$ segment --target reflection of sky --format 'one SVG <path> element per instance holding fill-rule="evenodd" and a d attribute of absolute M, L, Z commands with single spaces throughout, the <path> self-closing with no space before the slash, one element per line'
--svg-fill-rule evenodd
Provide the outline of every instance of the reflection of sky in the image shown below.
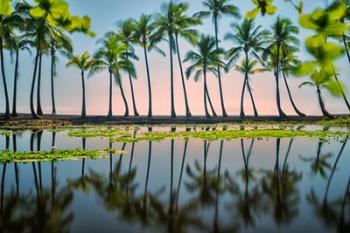
<path fill-rule="evenodd" d="M 263 203 L 271 208 L 256 215 L 256 229 L 245 228 L 234 213 L 240 209 L 233 205 L 238 204 L 237 199 L 231 194 L 220 195 L 219 206 L 220 227 L 229 226 L 237 221 L 242 224 L 241 232 L 259 232 L 263 229 L 269 232 L 280 232 L 282 227 L 290 232 L 296 232 L 301 229 L 311 232 L 329 232 L 330 229 L 322 227 L 324 222 L 314 213 L 312 208 L 307 201 L 307 196 L 313 189 L 318 197 L 322 199 L 326 186 L 327 180 L 312 174 L 310 168 L 310 163 L 302 161 L 299 157 L 315 159 L 318 144 L 318 140 L 297 138 L 293 142 L 287 162 L 289 171 L 295 171 L 303 175 L 296 187 L 300 201 L 297 206 L 297 217 L 288 225 L 277 225 L 273 219 L 273 207 L 272 202 L 268 201 L 266 195 L 260 194 L 259 203 Z M 146 227 L 141 228 L 137 221 L 127 222 L 120 211 L 107 210 L 103 202 L 94 189 L 86 195 L 80 191 L 75 191 L 72 205 L 69 209 L 74 212 L 74 221 L 71 232 L 96 232 L 97 229 L 104 232 L 113 232 L 117 229 L 123 232 L 165 232 L 160 230 Z M 170 170 L 171 162 L 171 141 L 152 142 L 152 149 L 148 192 L 154 194 L 165 188 L 159 197 L 166 207 L 169 200 Z M 251 179 L 249 189 L 252 195 L 254 185 L 260 185 L 259 180 L 263 175 L 265 171 L 273 171 L 276 160 L 276 139 L 255 140 L 248 166 L 254 169 L 258 178 L 255 182 Z M 240 140 L 224 141 L 221 168 L 221 176 L 227 171 L 238 184 L 243 195 L 244 181 L 236 174 L 244 168 Z M 198 193 L 189 193 L 185 185 L 192 180 L 185 171 L 187 166 L 194 169 L 196 160 L 203 169 L 203 142 L 197 139 L 189 140 L 180 195 L 180 207 L 197 197 Z M 135 181 L 137 185 L 136 196 L 141 197 L 144 190 L 149 156 L 148 151 L 149 142 L 140 142 L 135 144 L 134 153 L 131 167 L 137 169 Z M 349 145 L 347 145 L 340 159 L 330 187 L 329 200 L 332 201 L 343 196 L 349 174 L 346 165 L 350 162 L 348 157 Z M 81 160 L 75 161 L 56 162 L 58 183 L 57 191 L 66 185 L 68 180 L 79 179 L 81 172 Z M 20 191 L 22 195 L 35 194 L 35 190 L 32 165 L 28 164 L 19 164 Z M 89 175 L 91 171 L 98 172 L 108 183 L 109 165 L 109 159 L 93 160 L 86 159 L 85 175 Z M 183 140 L 175 140 L 174 147 L 174 189 L 177 189 L 183 156 L 184 144 Z M 213 141 L 210 146 L 207 159 L 207 171 L 216 171 L 218 165 L 220 142 Z M 57 133 L 56 142 L 57 148 L 81 148 L 81 140 L 77 138 L 67 138 L 65 132 Z M 210 227 L 214 218 L 214 205 L 200 208 L 195 214 L 191 213 L 191 217 L 198 217 Z M 320 154 L 332 153 L 332 157 L 328 162 L 333 166 L 341 146 L 340 142 L 333 141 L 324 145 Z M 15 181 L 13 164 L 8 164 L 5 179 L 5 196 L 15 189 Z M 44 189 L 51 190 L 51 163 L 41 163 L 42 169 L 42 179 Z M 126 148 L 129 154 L 123 155 L 121 166 L 121 174 L 127 174 L 130 164 L 132 143 L 127 143 Z M 104 149 L 108 147 L 108 141 L 99 139 L 87 139 L 86 144 L 88 149 Z M 279 168 L 283 166 L 290 139 L 281 139 L 281 144 L 279 158 Z M 29 132 L 17 137 L 18 150 L 28 149 L 30 136 Z M 52 133 L 44 131 L 42 139 L 42 149 L 50 150 Z M 113 170 L 120 159 L 120 155 L 113 155 Z M 247 154 L 252 140 L 244 140 L 245 149 Z M 122 143 L 114 143 L 113 147 L 117 149 L 122 148 Z M 0 141 L 0 147 L 4 148 L 4 137 Z M 294 205 L 287 205 L 288 210 Z M 4 166 L 0 165 L 1 172 Z"/>
<path fill-rule="evenodd" d="M 160 10 L 161 0 L 101 0 L 97 1 L 91 0 L 69 0 L 73 14 L 88 14 L 92 19 L 93 24 L 92 28 L 97 34 L 97 38 L 88 38 L 77 33 L 72 36 L 75 48 L 75 53 L 80 53 L 86 50 L 92 53 L 96 50 L 96 40 L 100 38 L 108 31 L 115 30 L 117 21 L 131 17 L 136 18 L 142 13 L 155 13 Z M 59 113 L 80 113 L 81 98 L 80 70 L 65 67 L 66 59 L 61 57 L 56 80 L 57 105 Z M 155 53 L 150 53 L 150 66 L 152 78 L 154 106 L 154 113 L 159 114 L 168 114 L 170 109 L 169 75 L 168 60 Z M 106 73 L 102 73 L 90 78 L 87 83 L 87 96 L 88 114 L 106 114 L 108 105 L 108 81 Z M 266 114 L 275 113 L 274 77 L 269 72 L 252 77 L 252 85 L 259 112 Z M 232 71 L 224 76 L 223 83 L 225 101 L 230 114 L 239 114 L 240 91 L 242 84 L 242 76 Z M 28 111 L 29 86 L 31 78 L 33 60 L 27 54 L 23 54 L 20 65 L 19 94 L 18 108 L 21 112 Z M 290 83 L 296 102 L 302 111 L 311 114 L 320 114 L 319 109 L 315 95 L 315 91 L 311 88 L 298 89 L 298 85 L 304 80 L 291 78 Z M 138 79 L 135 83 L 137 105 L 142 114 L 147 114 L 147 86 L 143 54 L 138 47 L 137 52 L 141 60 L 136 63 L 138 74 Z M 190 105 L 194 114 L 203 114 L 202 93 L 202 85 L 191 80 L 187 81 Z M 42 100 L 45 112 L 50 112 L 49 68 L 50 68 L 49 58 L 45 57 L 43 65 Z M 176 108 L 179 113 L 184 113 L 184 106 L 180 78 L 177 65 L 175 68 Z M 281 0 L 275 1 L 279 8 L 279 15 L 289 17 L 297 24 L 297 13 L 290 5 Z M 331 112 L 346 112 L 345 106 L 341 100 L 337 100 L 327 95 L 327 106 Z M 211 94 L 218 112 L 220 108 L 217 80 L 211 76 L 209 81 Z M 119 91 L 115 85 L 114 90 L 114 114 L 123 114 L 123 107 Z M 220 22 L 220 38 L 223 38 L 224 34 L 230 30 L 229 24 L 238 21 L 231 18 L 223 17 Z M 10 93 L 12 94 L 13 65 L 9 64 L 9 57 L 6 53 L 6 66 L 10 88 Z M 343 59 L 338 65 L 345 83 L 350 84 L 345 74 L 349 73 L 347 61 Z M 213 34 L 213 26 L 210 19 L 206 19 L 199 29 L 205 34 Z M 257 17 L 257 22 L 267 28 L 273 23 L 275 16 Z M 201 0 L 187 1 L 190 5 L 190 14 L 203 9 Z M 240 7 L 242 14 L 253 7 L 250 1 L 233 1 Z M 281 82 L 284 108 L 288 113 L 293 111 L 288 101 L 285 88 Z M 324 1 L 314 0 L 309 0 L 304 10 L 308 12 Z M 188 43 L 181 41 L 182 57 L 190 47 Z M 129 102 L 131 103 L 128 81 L 125 76 L 124 84 Z M 247 94 L 245 105 L 250 114 L 252 109 Z M 299 38 L 304 39 L 307 32 L 303 31 Z M 222 47 L 229 48 L 230 43 L 224 42 Z M 165 42 L 160 45 L 166 51 L 168 51 Z M 301 58 L 308 57 L 304 53 L 300 53 Z M 3 110 L 3 100 L 0 104 Z"/>

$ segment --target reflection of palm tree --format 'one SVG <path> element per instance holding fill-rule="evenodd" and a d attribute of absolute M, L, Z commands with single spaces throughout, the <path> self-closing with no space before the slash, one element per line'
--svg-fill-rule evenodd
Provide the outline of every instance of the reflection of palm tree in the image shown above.
<path fill-rule="evenodd" d="M 16 193 L 18 197 L 19 195 L 19 171 L 17 162 L 14 162 L 15 182 L 16 180 Z M 17 136 L 15 132 L 14 131 L 12 135 L 13 145 L 13 152 L 16 152 L 17 150 Z"/>
<path fill-rule="evenodd" d="M 302 160 L 306 162 L 311 162 L 311 169 L 312 173 L 316 175 L 319 174 L 323 178 L 327 178 L 327 171 L 331 169 L 331 166 L 328 161 L 332 156 L 332 153 L 321 154 L 323 144 L 325 143 L 320 138 L 318 145 L 316 157 L 315 159 L 309 158 L 305 158 L 301 157 Z"/>
<path fill-rule="evenodd" d="M 267 171 L 265 175 L 262 180 L 262 187 L 267 196 L 271 201 L 274 209 L 273 210 L 274 217 L 277 224 L 285 223 L 289 223 L 293 218 L 297 216 L 298 212 L 299 192 L 298 194 L 297 183 L 301 179 L 301 175 L 294 170 L 293 171 L 289 171 L 287 160 L 289 156 L 293 141 L 291 138 L 283 164 L 282 169 L 281 170 L 279 165 L 280 149 L 280 138 L 278 138 L 276 145 L 276 159 L 275 164 L 274 171 Z"/>
<path fill-rule="evenodd" d="M 202 205 L 207 206 L 213 203 L 215 198 L 216 184 L 215 170 L 207 171 L 207 159 L 208 153 L 210 146 L 210 142 L 204 141 L 204 164 L 203 169 L 196 159 L 195 164 L 194 171 L 188 164 L 186 171 L 187 175 L 190 177 L 192 181 L 186 183 L 187 190 L 190 192 L 197 192 L 199 189 L 199 199 Z"/>
<path fill-rule="evenodd" d="M 231 209 L 238 210 L 237 216 L 234 218 L 240 217 L 245 225 L 246 226 L 255 226 L 255 222 L 254 215 L 258 214 L 261 207 L 260 200 L 261 196 L 261 192 L 258 184 L 249 189 L 250 185 L 250 180 L 255 181 L 256 179 L 254 175 L 254 169 L 250 168 L 249 164 L 255 140 L 253 139 L 246 154 L 243 138 L 241 141 L 241 148 L 244 165 L 243 170 L 238 173 L 244 183 L 244 189 L 241 191 L 239 186 L 229 174 L 227 171 L 226 176 L 227 182 L 226 186 L 229 191 L 235 196 L 237 196 L 237 200 L 234 204 L 234 208 L 230 205 L 227 207 Z"/>
<path fill-rule="evenodd" d="M 324 197 L 324 205 L 327 205 L 329 189 L 335 172 L 336 168 L 341 156 L 342 156 L 343 152 L 348 140 L 348 137 L 346 137 L 345 141 L 344 141 L 340 150 L 337 156 L 331 171 L 331 173 L 328 180 Z"/>

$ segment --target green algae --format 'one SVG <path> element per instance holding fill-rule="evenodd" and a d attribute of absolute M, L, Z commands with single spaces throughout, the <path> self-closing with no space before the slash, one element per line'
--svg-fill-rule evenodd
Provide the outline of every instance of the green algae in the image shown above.
<path fill-rule="evenodd" d="M 149 141 L 158 141 L 170 139 L 188 139 L 193 138 L 212 141 L 217 140 L 230 140 L 244 138 L 283 138 L 306 137 L 321 138 L 325 139 L 349 136 L 350 132 L 346 131 L 324 130 L 309 130 L 287 129 L 251 129 L 247 130 L 233 129 L 219 129 L 201 130 L 173 131 L 141 131 L 135 135 L 131 130 L 126 130 L 119 128 L 92 128 L 90 129 L 74 130 L 68 131 L 68 136 L 73 137 L 81 137 L 90 138 L 94 137 L 101 138 L 105 138 L 115 142 L 126 142 Z"/>
<path fill-rule="evenodd" d="M 56 149 L 51 151 L 44 151 L 34 152 L 22 151 L 12 152 L 14 151 L 7 150 L 0 152 L 0 163 L 17 162 L 21 162 L 25 163 L 30 162 L 38 162 L 55 161 L 72 160 L 85 159 L 83 158 L 92 159 L 99 159 L 104 158 L 111 154 L 125 154 L 126 152 L 122 150 L 109 149 L 103 150 L 95 150 L 73 149 Z"/>

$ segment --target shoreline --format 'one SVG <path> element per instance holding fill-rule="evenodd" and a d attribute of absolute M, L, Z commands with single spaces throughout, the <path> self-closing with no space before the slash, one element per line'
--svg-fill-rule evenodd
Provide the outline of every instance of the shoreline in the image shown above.
<path fill-rule="evenodd" d="M 188 118 L 184 116 L 179 116 L 175 118 L 172 118 L 168 116 L 155 116 L 150 118 L 146 116 L 133 117 L 133 116 L 126 117 L 120 116 L 115 116 L 111 118 L 100 115 L 96 115 L 88 116 L 84 119 L 77 115 L 44 115 L 39 119 L 32 119 L 30 114 L 18 114 L 18 117 L 12 117 L 8 120 L 3 119 L 2 115 L 0 119 L 0 126 L 12 125 L 16 125 L 16 123 L 25 123 L 48 122 L 55 122 L 59 124 L 60 122 L 75 125 L 82 125 L 86 124 L 97 125 L 160 125 L 183 124 L 209 124 L 232 123 L 245 123 L 243 122 L 252 123 L 289 123 L 293 122 L 298 123 L 313 123 L 323 121 L 331 121 L 333 120 L 350 118 L 350 114 L 338 115 L 334 115 L 335 119 L 329 119 L 322 116 L 308 116 L 304 117 L 294 116 L 289 116 L 285 118 L 281 118 L 277 116 L 269 115 L 257 117 L 251 116 L 246 116 L 243 120 L 238 116 L 207 118 L 204 116 L 193 116 Z"/>

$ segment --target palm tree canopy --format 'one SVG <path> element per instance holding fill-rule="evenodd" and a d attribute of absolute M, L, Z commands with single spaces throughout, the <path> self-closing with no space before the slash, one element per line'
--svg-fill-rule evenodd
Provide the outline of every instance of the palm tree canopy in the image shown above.
<path fill-rule="evenodd" d="M 120 83 L 121 77 L 121 71 L 128 72 L 132 77 L 136 77 L 136 71 L 134 65 L 127 59 L 125 55 L 128 51 L 128 47 L 120 41 L 119 35 L 113 32 L 108 32 L 104 39 L 99 41 L 102 45 L 97 51 L 94 57 L 95 57 L 96 61 L 92 67 L 91 66 L 90 74 L 103 71 L 103 70 L 107 69 L 109 72 L 114 74 L 117 83 Z"/>
<path fill-rule="evenodd" d="M 231 67 L 238 58 L 243 51 L 249 55 L 250 53 L 258 59 L 259 59 L 258 52 L 262 50 L 265 42 L 264 38 L 267 33 L 267 31 L 261 29 L 261 26 L 255 26 L 254 21 L 246 19 L 240 25 L 236 24 L 231 25 L 233 32 L 227 33 L 225 36 L 225 40 L 229 40 L 234 43 L 235 47 L 233 47 L 227 51 L 226 56 L 228 60 L 228 66 Z"/>
<path fill-rule="evenodd" d="M 186 77 L 189 78 L 194 72 L 194 81 L 198 81 L 203 73 L 209 71 L 217 75 L 217 67 L 226 67 L 225 63 L 222 60 L 223 49 L 216 49 L 216 41 L 214 37 L 209 36 L 201 35 L 199 41 L 195 46 L 197 51 L 188 51 L 185 57 L 184 62 L 190 61 L 192 64 L 186 71 Z"/>
<path fill-rule="evenodd" d="M 258 68 L 256 67 L 259 62 L 258 60 L 253 59 L 249 60 L 243 59 L 241 63 L 241 65 L 236 65 L 235 69 L 239 72 L 245 74 L 245 73 L 254 75 L 255 74 L 263 72 L 265 72 L 269 71 L 269 69 L 263 68 Z"/>
<path fill-rule="evenodd" d="M 161 41 L 162 35 L 158 33 L 157 34 L 157 29 L 156 24 L 152 15 L 147 15 L 143 14 L 139 17 L 138 21 L 135 21 L 135 33 L 134 35 L 135 39 L 135 43 L 139 44 L 142 47 L 148 50 L 149 51 L 153 49 L 154 49 L 158 52 L 164 56 L 165 56 L 165 54 L 157 45 L 157 43 Z"/>
<path fill-rule="evenodd" d="M 261 13 L 263 17 L 266 14 L 272 15 L 277 11 L 277 7 L 271 3 L 273 3 L 273 0 L 252 0 L 252 2 L 255 6 L 256 7 L 252 10 L 247 12 L 246 17 L 247 15 L 247 18 L 251 19 L 255 18 L 259 13 Z"/>
<path fill-rule="evenodd" d="M 300 16 L 299 21 L 301 25 L 305 28 L 310 29 L 325 37 L 329 36 L 336 37 L 340 37 L 344 35 L 349 29 L 349 25 L 345 24 L 346 23 L 341 22 L 345 16 L 347 12 L 347 8 L 345 3 L 340 1 L 334 1 L 330 6 L 325 9 L 318 8 L 309 14 L 304 14 Z"/>
<path fill-rule="evenodd" d="M 87 70 L 89 69 L 94 65 L 95 61 L 92 57 L 88 52 L 85 52 L 79 56 L 73 56 L 70 60 L 66 65 L 67 66 L 75 66 L 82 70 Z"/>
<path fill-rule="evenodd" d="M 207 8 L 207 11 L 201 11 L 194 15 L 202 18 L 211 16 L 212 18 L 213 22 L 219 19 L 223 16 L 232 16 L 236 18 L 240 18 L 239 8 L 232 4 L 230 4 L 230 0 L 204 0 L 203 2 L 203 6 Z"/>

